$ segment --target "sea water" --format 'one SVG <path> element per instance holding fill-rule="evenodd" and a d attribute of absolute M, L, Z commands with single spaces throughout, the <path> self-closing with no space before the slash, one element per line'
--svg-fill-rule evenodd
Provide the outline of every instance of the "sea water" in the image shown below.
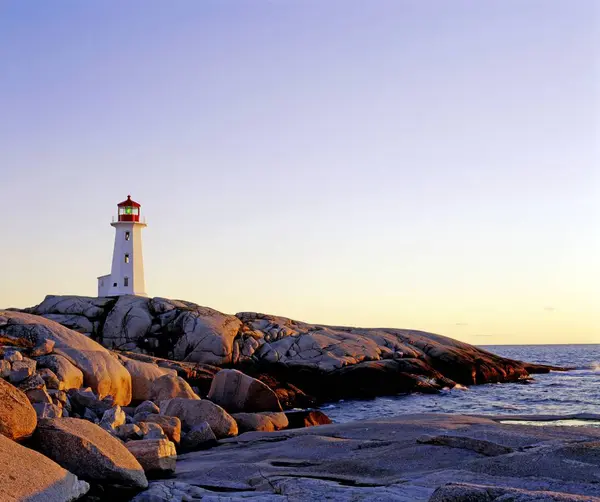
<path fill-rule="evenodd" d="M 459 387 L 434 395 L 415 394 L 382 397 L 371 400 L 348 400 L 326 404 L 321 409 L 334 421 L 340 423 L 360 419 L 377 418 L 401 414 L 430 412 L 499 415 L 530 415 L 534 414 L 561 415 L 584 413 L 600 414 L 600 344 L 588 345 L 501 345 L 480 347 L 490 352 L 513 359 L 556 366 L 577 368 L 572 371 L 535 375 L 532 381 L 525 383 L 488 384 L 468 387 Z"/>

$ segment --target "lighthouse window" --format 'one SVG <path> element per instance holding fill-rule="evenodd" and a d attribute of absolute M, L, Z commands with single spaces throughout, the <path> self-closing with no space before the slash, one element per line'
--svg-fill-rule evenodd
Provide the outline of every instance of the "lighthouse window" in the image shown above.
<path fill-rule="evenodd" d="M 128 277 L 124 277 L 124 287 L 128 287 L 129 282 L 129 278 Z"/>
<path fill-rule="evenodd" d="M 130 259 L 129 254 L 125 254 L 125 255 L 124 259 L 125 263 L 129 263 Z"/>
<path fill-rule="evenodd" d="M 128 231 L 126 232 L 125 233 L 125 240 L 128 240 L 126 241 L 130 240 L 130 232 Z"/>

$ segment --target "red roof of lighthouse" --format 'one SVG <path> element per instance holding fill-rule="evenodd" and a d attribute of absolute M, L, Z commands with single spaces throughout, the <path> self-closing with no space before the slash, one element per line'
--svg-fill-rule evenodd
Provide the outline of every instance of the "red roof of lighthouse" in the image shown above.
<path fill-rule="evenodd" d="M 132 200 L 130 195 L 128 195 L 126 200 L 122 202 L 118 203 L 118 207 L 123 207 L 127 206 L 132 207 L 140 207 L 142 206 L 138 203 Z"/>

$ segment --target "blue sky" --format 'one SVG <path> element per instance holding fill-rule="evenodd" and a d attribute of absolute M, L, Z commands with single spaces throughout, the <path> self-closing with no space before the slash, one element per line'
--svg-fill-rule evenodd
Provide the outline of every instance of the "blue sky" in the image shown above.
<path fill-rule="evenodd" d="M 594 1 L 310 1 L 207 1 L 0 2 L 0 151 L 2 228 L 0 306 L 35 305 L 48 293 L 96 295 L 96 277 L 109 272 L 114 230 L 108 225 L 119 201 L 131 192 L 149 221 L 143 239 L 148 294 L 189 300 L 227 312 L 257 310 L 322 323 L 403 327 L 434 331 L 475 343 L 600 342 L 600 242 L 599 109 L 600 6 Z"/>

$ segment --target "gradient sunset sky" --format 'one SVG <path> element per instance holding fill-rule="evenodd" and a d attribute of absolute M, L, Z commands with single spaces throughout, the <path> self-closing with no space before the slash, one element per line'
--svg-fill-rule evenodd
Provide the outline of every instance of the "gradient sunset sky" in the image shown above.
<path fill-rule="evenodd" d="M 42 1 L 0 0 L 0 215 L 0 307 L 24 307 L 39 303 L 46 294 L 96 295 L 96 277 L 110 272 L 114 230 L 109 224 L 119 202 L 129 194 L 140 203 L 149 224 L 143 235 L 148 295 L 185 299 L 226 312 L 260 311 L 317 323 L 412 328 L 445 334 L 474 344 L 517 343 L 600 343 L 600 3 L 593 0 L 316 0 Z"/>

